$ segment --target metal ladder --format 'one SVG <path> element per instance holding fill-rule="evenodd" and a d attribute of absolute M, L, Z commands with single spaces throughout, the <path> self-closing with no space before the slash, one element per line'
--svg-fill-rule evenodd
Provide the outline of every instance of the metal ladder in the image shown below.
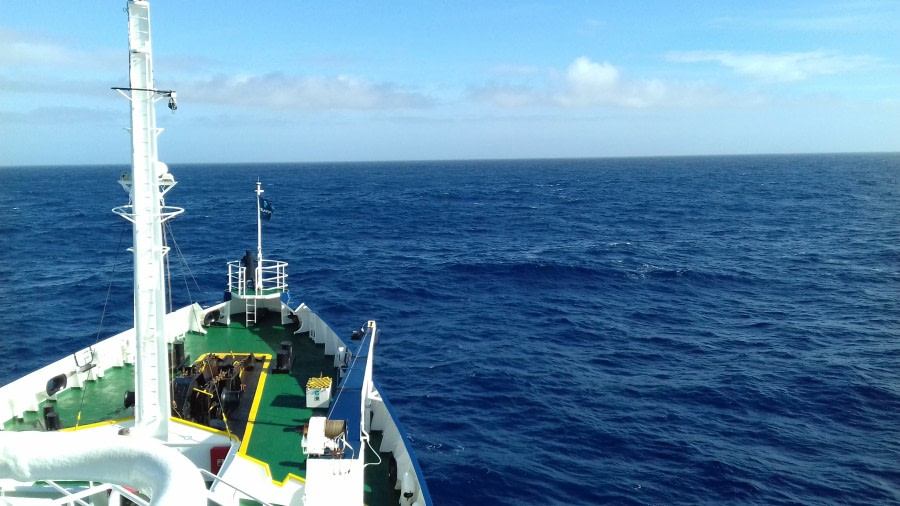
<path fill-rule="evenodd" d="M 257 321 L 257 300 L 255 295 L 251 295 L 250 298 L 246 299 L 246 326 L 250 327 L 251 323 L 255 324 Z"/>

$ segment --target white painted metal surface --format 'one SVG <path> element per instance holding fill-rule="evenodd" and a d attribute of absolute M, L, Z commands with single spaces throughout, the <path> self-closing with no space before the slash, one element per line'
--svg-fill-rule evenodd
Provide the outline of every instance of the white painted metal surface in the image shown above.
<path fill-rule="evenodd" d="M 130 329 L 103 340 L 89 348 L 81 349 L 73 355 L 68 355 L 18 379 L 0 388 L 0 420 L 7 420 L 14 417 L 22 418 L 25 411 L 37 411 L 40 403 L 46 400 L 56 398 L 47 396 L 45 389 L 48 379 L 61 374 L 67 376 L 67 387 L 59 392 L 80 386 L 87 380 L 102 377 L 107 369 L 135 363 L 135 329 Z M 205 333 L 200 324 L 204 311 L 198 304 L 192 304 L 166 315 L 166 330 L 165 341 L 169 343 L 189 331 Z M 83 372 L 79 371 L 74 356 L 80 356 L 88 352 L 92 353 L 95 367 Z"/>
<path fill-rule="evenodd" d="M 333 505 L 362 506 L 364 502 L 364 478 L 363 459 L 349 459 L 313 458 L 306 462 L 307 476 L 305 491 L 305 503 L 309 505 Z"/>
<path fill-rule="evenodd" d="M 0 474 L 21 481 L 52 480 L 87 480 L 120 484 L 136 487 L 153 498 L 153 505 L 206 505 L 206 488 L 202 478 L 192 462 L 177 451 L 151 438 L 109 435 L 90 431 L 68 433 L 50 432 L 0 432 Z"/>
<path fill-rule="evenodd" d="M 132 150 L 132 174 L 130 198 L 131 212 L 127 217 L 133 224 L 134 286 L 134 313 L 136 336 L 135 393 L 136 432 L 166 440 L 169 428 L 170 394 L 169 389 L 167 344 L 165 340 L 165 302 L 162 198 L 158 183 L 168 170 L 158 161 L 157 138 L 161 131 L 156 128 L 155 104 L 157 94 L 154 88 L 150 34 L 149 3 L 144 1 L 129 1 L 127 5 L 129 28 L 129 61 Z"/>

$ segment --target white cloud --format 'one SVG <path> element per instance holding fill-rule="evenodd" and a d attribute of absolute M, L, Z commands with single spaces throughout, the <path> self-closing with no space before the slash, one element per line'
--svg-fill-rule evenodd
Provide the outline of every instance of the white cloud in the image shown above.
<path fill-rule="evenodd" d="M 883 25 L 886 20 L 875 15 L 869 14 L 856 14 L 850 15 L 811 17 L 799 17 L 774 19 L 770 21 L 770 25 L 783 30 L 794 31 L 815 31 L 824 32 L 847 31 L 865 31 Z"/>
<path fill-rule="evenodd" d="M 183 98 L 200 102 L 277 109 L 310 109 L 314 110 L 331 109 L 394 109 L 423 108 L 431 105 L 431 100 L 422 94 L 402 90 L 390 83 L 373 84 L 350 76 L 324 77 L 308 77 L 288 76 L 278 72 L 255 76 L 223 77 L 201 81 L 175 83 L 175 87 Z"/>
<path fill-rule="evenodd" d="M 278 109 L 348 109 L 353 110 L 376 109 L 404 109 L 429 107 L 433 101 L 422 94 L 404 90 L 390 83 L 371 83 L 349 76 L 291 76 L 278 73 L 260 75 L 224 76 L 202 79 L 178 78 L 171 74 L 162 82 L 156 81 L 159 87 L 177 90 L 186 104 L 190 101 L 207 103 Z M 90 60 L 90 56 L 84 52 L 74 51 L 51 44 L 33 44 L 13 41 L 0 35 L 0 89 L 10 93 L 23 93 L 117 99 L 116 93 L 110 92 L 110 84 L 122 84 L 122 78 L 98 79 L 95 74 L 89 73 L 90 78 L 81 78 L 82 72 L 62 72 L 51 79 L 47 78 L 45 69 L 64 66 L 78 68 L 77 62 Z M 124 76 L 122 55 L 118 54 L 116 67 Z"/>
<path fill-rule="evenodd" d="M 509 75 L 528 76 L 541 74 L 545 72 L 545 69 L 536 66 L 524 65 L 501 65 L 492 69 L 492 73 L 500 75 Z"/>
<path fill-rule="evenodd" d="M 822 51 L 777 53 L 741 53 L 725 51 L 688 51 L 684 52 L 672 52 L 667 55 L 667 61 L 682 63 L 717 63 L 731 69 L 736 73 L 767 82 L 788 82 L 805 80 L 813 77 L 845 73 L 873 67 L 878 61 L 876 58 L 864 55 L 848 56 Z"/>
<path fill-rule="evenodd" d="M 198 102 L 278 109 L 339 109 L 360 110 L 383 109 L 412 109 L 432 106 L 432 100 L 420 93 L 405 90 L 391 83 L 373 83 L 350 76 L 294 76 L 276 73 L 237 76 L 231 75 L 196 78 L 199 74 L 207 77 L 215 62 L 193 57 L 175 55 L 161 58 L 157 68 L 165 67 L 164 82 L 157 80 L 158 87 L 178 90 L 186 104 L 191 100 Z M 48 37 L 24 34 L 0 27 L 0 88 L 8 92 L 102 97 L 109 94 L 110 83 L 122 85 L 121 79 L 127 78 L 124 51 L 92 51 L 74 48 Z M 118 75 L 122 77 L 98 79 L 98 69 L 101 75 Z M 47 72 L 54 72 L 52 80 L 47 78 Z"/>
<path fill-rule="evenodd" d="M 897 10 L 897 3 L 889 0 L 873 2 L 864 1 L 857 4 L 851 3 L 844 6 L 823 4 L 812 8 L 800 8 L 801 13 L 789 3 L 785 3 L 781 8 L 760 12 L 756 17 L 742 16 L 722 16 L 711 19 L 708 24 L 713 27 L 724 28 L 779 30 L 795 32 L 844 32 L 853 33 L 892 30 L 895 26 L 894 20 Z"/>
<path fill-rule="evenodd" d="M 50 126 L 61 129 L 69 128 L 75 125 L 107 124 L 126 121 L 128 117 L 122 111 L 108 108 L 76 107 L 64 106 L 47 106 L 34 109 L 26 112 L 10 111 L 0 111 L 0 127 L 7 127 L 19 129 L 24 125 L 33 126 Z"/>
<path fill-rule="evenodd" d="M 561 104 L 577 106 L 582 105 L 593 105 L 609 101 L 620 83 L 620 73 L 615 67 L 607 62 L 599 63 L 594 62 L 585 57 L 578 57 L 569 67 L 565 75 L 566 89 L 558 98 Z"/>
<path fill-rule="evenodd" d="M 483 86 L 485 87 L 474 88 L 469 90 L 469 98 L 477 102 L 487 103 L 498 107 L 511 109 L 518 108 L 541 105 L 547 101 L 547 98 L 540 93 L 531 88 L 519 86 Z"/>
<path fill-rule="evenodd" d="M 62 96 L 77 96 L 104 99 L 117 99 L 118 95 L 110 89 L 109 83 L 101 80 L 60 79 L 56 81 L 45 78 L 33 76 L 21 79 L 9 79 L 0 74 L 0 90 L 9 93 L 57 95 Z"/>
<path fill-rule="evenodd" d="M 688 83 L 666 82 L 659 79 L 634 80 L 625 78 L 619 68 L 608 62 L 597 63 L 586 57 L 579 57 L 574 60 L 564 72 L 547 71 L 545 82 L 528 85 L 488 85 L 470 89 L 469 98 L 480 102 L 484 102 L 503 108 L 517 108 L 538 106 L 577 109 L 608 107 L 631 109 L 657 107 L 690 107 L 715 105 L 726 101 L 737 104 L 758 101 L 758 97 L 741 97 L 730 96 L 712 86 L 702 83 Z"/>
<path fill-rule="evenodd" d="M 562 106 L 575 108 L 605 105 L 632 108 L 640 108 L 660 104 L 665 100 L 668 93 L 667 86 L 659 80 L 626 81 L 621 78 L 620 71 L 608 62 L 596 63 L 585 57 L 579 57 L 567 69 L 564 80 L 565 88 L 554 96 L 554 100 Z"/>
<path fill-rule="evenodd" d="M 114 69 L 121 68 L 123 59 L 122 51 L 90 51 L 73 48 L 62 42 L 43 37 L 24 34 L 0 27 L 0 68 L 7 66 L 19 69 L 23 67 L 32 68 L 45 68 Z"/>

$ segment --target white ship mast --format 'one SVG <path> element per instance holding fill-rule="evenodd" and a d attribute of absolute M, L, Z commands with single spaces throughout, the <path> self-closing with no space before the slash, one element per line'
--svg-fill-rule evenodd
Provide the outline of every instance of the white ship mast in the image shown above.
<path fill-rule="evenodd" d="M 169 107 L 175 111 L 175 92 L 154 89 L 148 1 L 132 0 L 127 5 L 129 24 L 129 61 L 130 88 L 115 88 L 131 101 L 132 176 L 124 175 L 121 183 L 130 194 L 130 204 L 112 210 L 133 223 L 134 285 L 134 315 L 136 338 L 135 393 L 135 432 L 165 441 L 168 437 L 171 405 L 168 371 L 168 351 L 165 330 L 166 299 L 164 267 L 164 258 L 168 250 L 163 243 L 163 223 L 184 210 L 165 206 L 163 196 L 175 183 L 166 166 L 158 160 L 157 139 L 162 130 L 156 127 L 155 102 L 169 97 Z"/>
<path fill-rule="evenodd" d="M 257 213 L 257 235 L 258 241 L 257 246 L 257 268 L 253 274 L 254 288 L 257 295 L 262 294 L 261 280 L 262 276 L 261 274 L 263 262 L 262 239 L 261 196 L 264 192 L 261 188 L 261 182 L 257 180 L 257 187 L 256 191 L 257 199 L 256 203 Z"/>

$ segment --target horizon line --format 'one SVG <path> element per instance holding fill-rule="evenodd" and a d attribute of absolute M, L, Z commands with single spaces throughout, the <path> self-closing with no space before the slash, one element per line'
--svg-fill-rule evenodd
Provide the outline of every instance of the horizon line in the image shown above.
<path fill-rule="evenodd" d="M 290 165 L 305 164 L 309 165 L 320 164 L 338 164 L 342 165 L 353 164 L 380 163 L 428 163 L 473 162 L 526 161 L 596 160 L 671 158 L 739 157 L 770 156 L 810 156 L 841 155 L 899 155 L 900 151 L 839 151 L 829 152 L 779 152 L 757 153 L 703 154 L 683 154 L 598 156 L 559 156 L 515 158 L 504 157 L 490 158 L 426 159 L 394 159 L 348 160 L 294 161 L 246 161 L 212 162 L 163 162 L 168 166 L 175 165 L 179 166 L 196 165 L 247 165 L 251 164 Z M 15 165 L 0 165 L 0 169 L 19 168 L 68 167 L 107 166 L 131 166 L 130 162 L 118 162 L 114 163 L 76 163 L 58 164 L 50 163 Z"/>

